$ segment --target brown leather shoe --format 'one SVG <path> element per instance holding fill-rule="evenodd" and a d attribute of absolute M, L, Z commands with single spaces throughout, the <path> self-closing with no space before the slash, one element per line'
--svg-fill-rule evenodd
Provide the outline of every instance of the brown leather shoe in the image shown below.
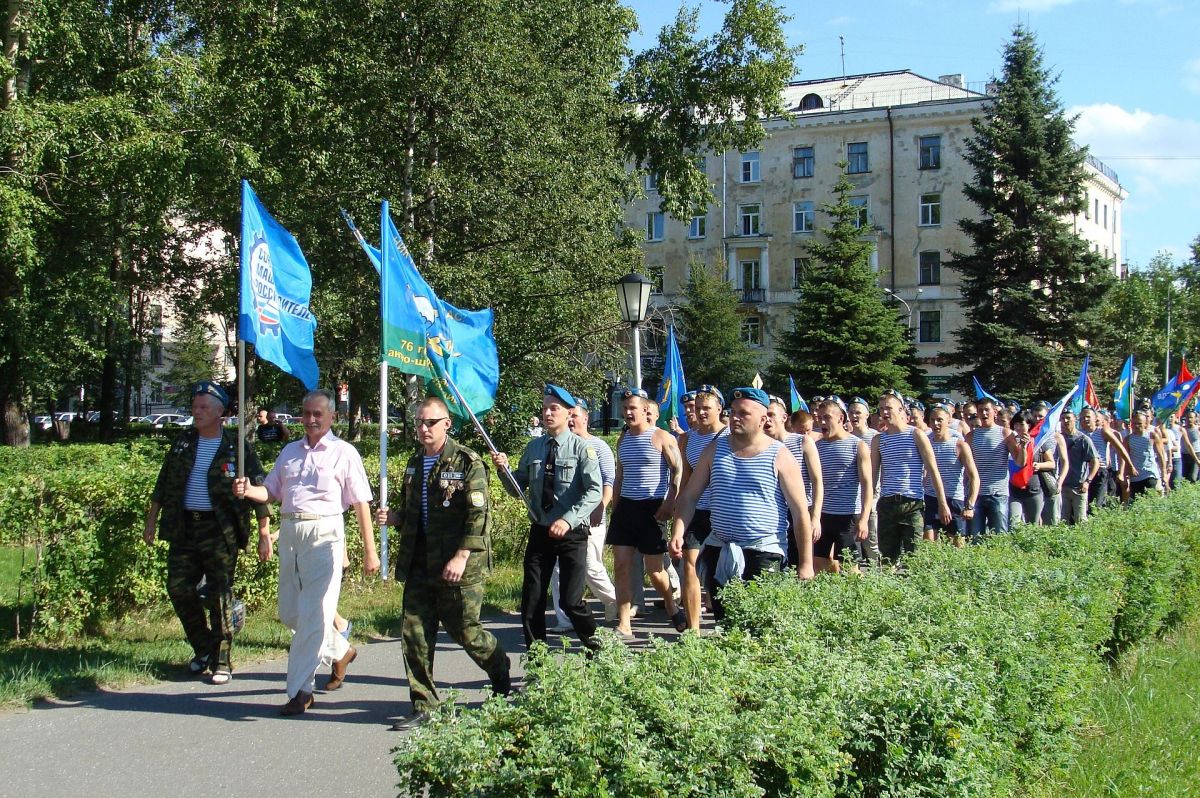
<path fill-rule="evenodd" d="M 346 676 L 349 665 L 356 659 L 357 651 L 355 647 L 350 647 L 346 654 L 339 660 L 332 665 L 332 674 L 325 686 L 325 691 L 331 691 L 339 689 L 342 685 Z"/>
<path fill-rule="evenodd" d="M 314 701 L 312 693 L 300 691 L 283 706 L 280 711 L 280 715 L 285 716 L 294 716 L 302 714 L 313 705 Z"/>

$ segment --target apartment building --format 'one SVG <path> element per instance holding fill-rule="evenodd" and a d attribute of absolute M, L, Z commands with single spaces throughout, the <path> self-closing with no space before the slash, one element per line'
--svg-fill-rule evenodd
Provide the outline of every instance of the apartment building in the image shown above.
<path fill-rule="evenodd" d="M 719 202 L 690 220 L 675 220 L 660 211 L 654 175 L 645 176 L 645 196 L 625 207 L 625 223 L 645 230 L 644 254 L 647 273 L 656 283 L 658 318 L 668 320 L 685 289 L 691 262 L 721 263 L 742 301 L 743 334 L 765 365 L 772 361 L 776 337 L 789 328 L 797 281 L 810 262 L 807 243 L 830 221 L 819 209 L 834 200 L 832 189 L 846 163 L 863 237 L 874 244 L 871 265 L 878 272 L 880 289 L 896 296 L 913 334 L 933 392 L 940 391 L 950 373 L 940 354 L 953 348 L 954 333 L 964 323 L 957 273 L 943 266 L 953 253 L 970 247 L 956 220 L 978 216 L 978 210 L 963 194 L 962 187 L 974 177 L 964 157 L 966 141 L 973 135 L 972 120 L 988 113 L 987 84 L 965 84 L 962 75 L 946 75 L 935 80 L 906 70 L 791 83 L 783 93 L 792 118 L 767 121 L 767 136 L 756 151 L 707 154 L 703 164 Z M 1073 220 L 1074 228 L 1119 269 L 1121 204 L 1126 195 L 1115 173 L 1094 158 L 1088 158 L 1088 212 Z M 655 335 L 648 336 L 648 367 L 655 365 Z"/>

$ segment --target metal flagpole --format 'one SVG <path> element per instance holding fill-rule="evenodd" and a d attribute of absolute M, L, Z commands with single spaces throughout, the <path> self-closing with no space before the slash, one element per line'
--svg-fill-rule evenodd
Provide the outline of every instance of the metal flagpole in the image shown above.
<path fill-rule="evenodd" d="M 236 457 L 237 467 L 237 476 L 240 478 L 244 476 L 244 467 L 245 435 L 245 342 L 241 339 L 239 329 L 237 368 L 238 398 L 238 449 Z"/>
<path fill-rule="evenodd" d="M 388 394 L 388 366 L 386 360 L 380 362 L 380 495 L 379 500 L 381 508 L 388 506 L 388 484 L 387 480 L 388 466 L 388 416 L 387 411 L 389 403 Z M 380 578 L 386 582 L 388 575 L 388 526 L 385 522 L 380 528 L 380 539 L 381 559 Z"/>

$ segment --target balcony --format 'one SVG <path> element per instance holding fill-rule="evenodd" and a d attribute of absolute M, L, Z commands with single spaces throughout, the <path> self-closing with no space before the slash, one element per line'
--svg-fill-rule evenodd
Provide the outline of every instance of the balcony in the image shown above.
<path fill-rule="evenodd" d="M 760 288 L 741 288 L 740 293 L 741 297 L 740 302 L 748 304 L 754 304 L 766 302 L 766 289 Z"/>

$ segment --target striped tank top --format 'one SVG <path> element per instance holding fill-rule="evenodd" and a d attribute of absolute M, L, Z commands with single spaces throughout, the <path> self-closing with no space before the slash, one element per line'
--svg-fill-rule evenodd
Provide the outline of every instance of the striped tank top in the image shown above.
<path fill-rule="evenodd" d="M 795 433 L 789 433 L 785 436 L 784 444 L 799 464 L 806 497 L 807 505 L 811 508 L 813 501 L 812 485 L 804 453 L 804 444 L 805 436 Z"/>
<path fill-rule="evenodd" d="M 209 511 L 213 510 L 208 482 L 208 472 L 212 462 L 222 442 L 222 437 L 218 435 L 214 438 L 198 437 L 195 448 L 195 459 L 187 481 L 184 505 L 185 509 L 200 511 Z"/>
<path fill-rule="evenodd" d="M 1133 464 L 1138 472 L 1136 476 L 1132 477 L 1131 481 L 1140 482 L 1150 478 L 1160 478 L 1158 463 L 1153 444 L 1148 433 L 1137 434 L 1131 433 L 1125 438 L 1125 444 Z"/>
<path fill-rule="evenodd" d="M 651 428 L 640 434 L 625 433 L 619 444 L 617 457 L 623 473 L 620 497 L 635 500 L 662 499 L 666 496 L 670 482 L 666 462 L 660 451 L 653 444 L 655 428 Z"/>
<path fill-rule="evenodd" d="M 1009 456 L 1005 438 L 1005 429 L 997 425 L 990 427 L 977 427 L 971 435 L 971 451 L 979 475 L 980 485 L 979 495 L 1007 496 L 1009 492 L 1010 471 L 1008 466 Z"/>
<path fill-rule="evenodd" d="M 720 434 L 721 430 L 711 433 L 703 434 L 691 429 L 687 434 L 686 450 L 684 454 L 690 467 L 694 470 L 699 460 L 701 455 L 710 442 Z M 698 500 L 695 509 L 700 510 L 710 510 L 712 484 L 710 479 L 709 485 L 707 485 Z"/>
<path fill-rule="evenodd" d="M 924 465 L 915 441 L 915 435 L 919 433 L 914 426 L 901 433 L 882 432 L 879 434 L 881 483 L 880 497 L 899 496 L 914 499 L 923 499 L 922 477 Z"/>
<path fill-rule="evenodd" d="M 852 435 L 839 440 L 821 438 L 815 442 L 819 458 L 823 485 L 823 513 L 834 515 L 855 515 L 861 512 L 861 483 L 859 478 L 858 453 L 860 439 Z"/>
<path fill-rule="evenodd" d="M 934 439 L 933 434 L 929 432 L 929 439 L 942 482 L 946 498 L 961 501 L 965 498 L 964 483 L 964 468 L 959 459 L 957 447 L 960 440 L 952 435 L 948 441 L 938 441 Z M 937 492 L 933 485 L 930 475 L 926 474 L 924 482 L 924 493 L 928 496 L 936 496 Z"/>
<path fill-rule="evenodd" d="M 783 444 L 775 440 L 762 452 L 752 457 L 744 458 L 734 456 L 730 448 L 728 436 L 721 436 L 716 443 L 710 483 L 713 490 L 711 513 L 712 531 L 719 539 L 763 551 L 784 554 L 780 544 L 780 528 L 786 529 L 786 514 L 781 513 L 777 496 L 779 489 L 774 458 Z"/>
<path fill-rule="evenodd" d="M 1110 461 L 1110 446 L 1109 442 L 1104 435 L 1104 430 L 1097 429 L 1085 434 L 1092 440 L 1095 447 L 1103 469 L 1107 467 Z"/>

